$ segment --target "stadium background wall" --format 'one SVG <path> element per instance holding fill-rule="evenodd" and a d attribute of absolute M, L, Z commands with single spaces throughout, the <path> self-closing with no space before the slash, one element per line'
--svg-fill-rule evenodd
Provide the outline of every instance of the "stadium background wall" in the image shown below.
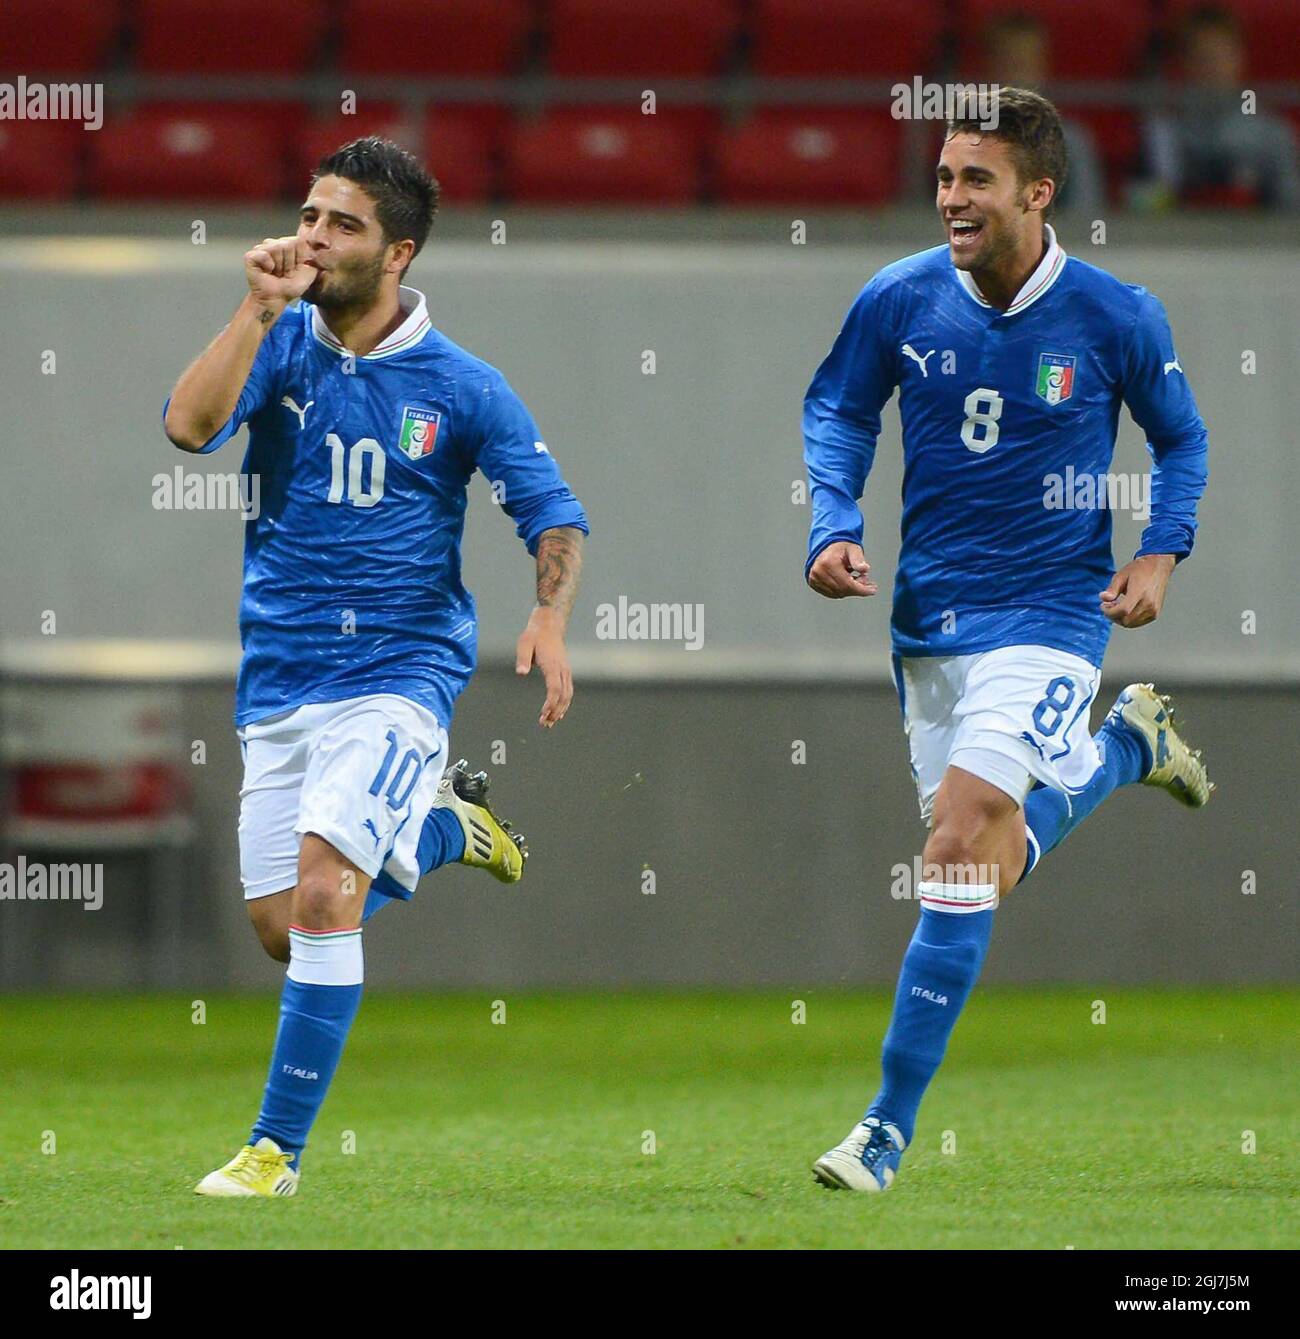
<path fill-rule="evenodd" d="M 571 627 L 580 692 L 571 717 L 552 736 L 536 729 L 539 684 L 518 685 L 505 662 L 530 604 L 531 564 L 477 480 L 464 552 L 467 581 L 479 599 L 483 669 L 457 714 L 451 747 L 477 762 L 505 740 L 497 792 L 537 853 L 521 890 L 502 889 L 458 868 L 429 877 L 412 906 L 388 909 L 367 928 L 367 980 L 379 987 L 890 984 L 917 913 L 890 893 L 893 866 L 910 863 L 922 840 L 888 668 L 886 599 L 847 606 L 814 599 L 800 581 L 809 511 L 791 498 L 800 477 L 799 399 L 858 288 L 877 268 L 932 237 L 920 216 L 910 244 L 804 246 L 698 242 L 443 242 L 418 260 L 409 281 L 427 293 L 435 325 L 503 370 L 528 403 L 593 523 L 586 580 Z M 1294 251 L 1128 243 L 1094 248 L 1063 229 L 1065 249 L 1152 289 L 1164 302 L 1211 434 L 1211 479 L 1196 556 L 1175 578 L 1164 618 L 1151 629 L 1114 635 L 1103 696 L 1138 675 L 1178 689 L 1194 741 L 1213 756 L 1221 787 L 1207 815 L 1188 816 L 1157 794 L 1127 795 L 1047 861 L 1001 915 L 985 976 L 989 982 L 1260 982 L 1294 977 L 1294 799 L 1271 759 L 1296 736 L 1300 624 L 1292 528 L 1300 475 L 1293 432 L 1300 347 L 1293 307 Z M 160 404 L 177 373 L 227 318 L 239 298 L 239 242 L 25 239 L 0 253 L 6 305 L 29 316 L 0 326 L 0 390 L 10 418 L 0 469 L 0 628 L 7 639 L 37 637 L 42 610 L 57 610 L 59 637 L 235 638 L 242 530 L 235 514 L 154 510 L 152 477 L 175 469 L 237 471 L 243 437 L 209 458 L 173 451 L 160 433 Z M 278 988 L 281 970 L 258 953 L 240 905 L 235 823 L 240 772 L 229 676 L 187 686 L 186 736 L 208 741 L 208 765 L 194 769 L 199 842 L 166 923 L 182 927 L 173 952 L 151 955 L 141 946 L 159 915 L 130 860 L 109 860 L 106 906 L 91 916 L 72 903 L 6 914 L 0 968 L 5 986 L 128 987 L 172 984 Z M 596 611 L 621 599 L 703 606 L 704 648 L 598 640 Z M 887 587 L 896 554 L 900 453 L 896 407 L 889 408 L 866 500 L 868 554 Z M 1124 416 L 1115 470 L 1145 470 L 1140 434 Z M 1116 555 L 1131 554 L 1141 522 L 1117 515 Z M 57 372 L 40 374 L 44 350 L 57 351 Z M 791 762 L 794 740 L 806 741 L 807 763 Z"/>
<path fill-rule="evenodd" d="M 409 905 L 386 908 L 366 926 L 367 980 L 373 988 L 521 989 L 566 986 L 886 986 L 916 922 L 916 906 L 901 896 L 923 839 L 893 692 L 884 682 L 771 681 L 653 684 L 584 675 L 579 661 L 580 698 L 562 728 L 544 735 L 536 728 L 537 693 L 499 662 L 485 666 L 462 700 L 452 735 L 455 750 L 485 761 L 498 740 L 505 743 L 505 763 L 493 769 L 504 809 L 530 837 L 534 853 L 523 885 L 507 889 L 457 866 L 427 876 Z M 1071 837 L 1002 907 L 985 979 L 1005 984 L 1254 983 L 1292 980 L 1297 929 L 1294 803 L 1259 762 L 1297 734 L 1296 694 L 1290 687 L 1197 686 L 1170 679 L 1220 782 L 1208 813 L 1188 814 L 1154 791 L 1133 790 Z M 207 764 L 193 769 L 198 839 L 174 886 L 150 889 L 139 857 L 106 856 L 103 907 L 90 914 L 75 902 L 3 905 L 0 975 L 7 989 L 277 988 L 283 971 L 257 948 L 241 904 L 236 829 L 241 768 L 228 681 L 186 689 L 186 727 L 208 743 Z M 806 763 L 791 764 L 796 738 L 805 744 Z M 1123 684 L 1110 675 L 1103 696 Z"/>

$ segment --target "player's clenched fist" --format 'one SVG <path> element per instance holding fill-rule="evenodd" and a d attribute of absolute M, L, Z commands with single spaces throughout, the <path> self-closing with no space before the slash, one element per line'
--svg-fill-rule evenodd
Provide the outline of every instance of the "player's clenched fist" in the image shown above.
<path fill-rule="evenodd" d="M 841 541 L 830 544 L 820 552 L 809 570 L 808 583 L 817 594 L 836 599 L 851 596 L 869 596 L 878 593 L 878 587 L 870 576 L 870 569 L 861 547 L 854 543 Z"/>
<path fill-rule="evenodd" d="M 245 271 L 252 297 L 262 305 L 277 312 L 303 295 L 321 272 L 311 259 L 312 249 L 306 241 L 296 236 L 268 238 L 245 254 Z"/>
<path fill-rule="evenodd" d="M 1176 557 L 1170 554 L 1139 556 L 1117 572 L 1106 590 L 1100 593 L 1100 610 L 1111 622 L 1126 628 L 1138 628 L 1153 622 L 1161 611 L 1168 581 L 1175 567 Z"/>

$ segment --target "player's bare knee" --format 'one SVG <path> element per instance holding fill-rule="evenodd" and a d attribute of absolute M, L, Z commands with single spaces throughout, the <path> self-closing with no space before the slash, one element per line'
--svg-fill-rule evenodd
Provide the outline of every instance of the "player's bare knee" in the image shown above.
<path fill-rule="evenodd" d="M 947 824 L 934 830 L 925 848 L 924 863 L 927 871 L 932 867 L 941 867 L 944 872 L 940 882 L 980 882 L 977 878 L 964 879 L 958 876 L 959 871 L 968 866 L 974 871 L 979 862 L 979 855 L 975 844 L 969 835 L 955 824 Z"/>
<path fill-rule="evenodd" d="M 349 914 L 356 901 L 355 881 L 350 871 L 325 872 L 313 871 L 301 878 L 293 893 L 293 919 L 295 923 L 314 929 L 333 928 L 348 921 Z"/>
<path fill-rule="evenodd" d="M 974 869 L 987 859 L 991 840 L 1001 823 L 1001 818 L 982 806 L 964 806 L 960 809 L 950 808 L 935 825 L 925 849 L 925 861 L 958 872 L 968 866 Z M 981 877 L 954 877 L 942 880 L 946 882 L 985 882 Z"/>

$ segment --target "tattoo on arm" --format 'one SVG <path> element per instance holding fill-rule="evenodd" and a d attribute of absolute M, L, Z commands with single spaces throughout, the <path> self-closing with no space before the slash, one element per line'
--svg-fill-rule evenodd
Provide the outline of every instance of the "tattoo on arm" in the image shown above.
<path fill-rule="evenodd" d="M 539 539 L 536 553 L 537 575 L 537 604 L 541 607 L 555 608 L 566 624 L 575 599 L 581 569 L 584 536 L 582 531 L 572 527 L 557 527 L 544 532 Z"/>

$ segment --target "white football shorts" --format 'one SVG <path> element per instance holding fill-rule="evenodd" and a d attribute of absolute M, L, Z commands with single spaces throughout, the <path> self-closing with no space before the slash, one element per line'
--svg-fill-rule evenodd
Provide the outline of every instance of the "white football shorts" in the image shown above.
<path fill-rule="evenodd" d="M 989 782 L 1022 805 L 1035 781 L 1068 795 L 1083 789 L 1101 762 L 1089 728 L 1089 712 L 1100 684 L 1100 670 L 1082 657 L 1041 645 L 1015 645 L 975 654 L 933 657 L 894 657 L 894 669 L 922 817 L 929 824 L 935 796 L 947 767 L 956 766 Z"/>
<path fill-rule="evenodd" d="M 372 878 L 383 869 L 412 892 L 419 878 L 417 847 L 424 820 L 431 807 L 448 759 L 448 735 L 432 711 L 395 694 L 378 694 L 297 707 L 238 728 L 244 766 L 239 825 L 241 874 L 246 900 L 265 896 L 296 886 L 299 849 L 303 834 L 317 833 Z"/>

